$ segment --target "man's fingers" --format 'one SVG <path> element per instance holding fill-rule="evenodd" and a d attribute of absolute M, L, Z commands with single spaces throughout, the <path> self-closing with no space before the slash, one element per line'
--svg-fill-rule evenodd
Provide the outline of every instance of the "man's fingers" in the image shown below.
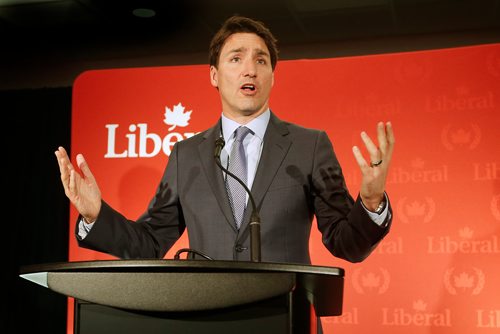
<path fill-rule="evenodd" d="M 386 125 L 387 141 L 391 147 L 395 144 L 395 138 L 393 129 L 392 124 L 391 122 L 387 122 Z"/>
<path fill-rule="evenodd" d="M 386 132 L 385 126 L 383 122 L 379 122 L 377 125 L 377 137 L 379 144 L 379 148 L 382 154 L 385 154 L 387 150 L 387 144 L 388 146 Z"/>
<path fill-rule="evenodd" d="M 83 155 L 82 154 L 78 154 L 76 157 L 77 163 L 78 166 L 85 178 L 93 182 L 95 182 L 94 176 L 93 175 Z"/>
<path fill-rule="evenodd" d="M 365 159 L 364 159 L 360 150 L 357 146 L 353 146 L 352 150 L 355 158 L 359 166 L 363 169 L 367 167 L 368 165 Z"/>
<path fill-rule="evenodd" d="M 71 169 L 69 175 L 68 192 L 69 190 L 70 200 L 72 197 L 72 195 L 76 194 L 76 173 L 74 169 Z"/>
<path fill-rule="evenodd" d="M 385 142 L 386 146 L 383 153 L 384 153 L 384 158 L 388 161 L 391 159 L 394 146 L 395 142 L 395 138 L 394 133 L 392 126 L 392 123 L 388 122 L 387 121 L 385 128 L 385 135 L 386 137 Z"/>
<path fill-rule="evenodd" d="M 62 170 L 61 157 L 61 153 L 59 151 L 55 151 L 55 154 L 57 159 L 58 165 L 60 169 L 61 170 Z"/>
<path fill-rule="evenodd" d="M 77 154 L 76 159 L 77 165 L 82 172 L 83 173 L 85 174 L 84 169 L 88 169 L 87 163 L 86 162 L 82 154 Z"/>
<path fill-rule="evenodd" d="M 369 154 L 371 162 L 376 162 L 382 159 L 379 152 L 378 148 L 373 142 L 369 136 L 368 136 L 365 131 L 361 132 L 361 137 Z"/>
<path fill-rule="evenodd" d="M 70 173 L 70 172 L 73 168 L 73 167 L 70 162 L 65 150 L 60 147 L 59 148 L 56 152 L 55 152 L 60 170 L 60 177 L 62 182 L 65 189 L 67 189 L 69 181 Z"/>
<path fill-rule="evenodd" d="M 61 171 L 65 168 L 64 159 L 67 159 L 68 157 L 66 152 L 63 147 L 58 147 L 58 148 L 55 152 L 55 156 L 56 154 L 58 164 Z"/>
<path fill-rule="evenodd" d="M 77 182 L 78 182 L 77 178 L 79 176 L 70 160 L 68 155 L 66 151 L 63 147 L 58 147 L 58 150 L 55 151 L 55 155 L 56 155 L 60 170 L 60 177 L 66 194 L 70 200 L 75 196 L 77 189 Z"/>

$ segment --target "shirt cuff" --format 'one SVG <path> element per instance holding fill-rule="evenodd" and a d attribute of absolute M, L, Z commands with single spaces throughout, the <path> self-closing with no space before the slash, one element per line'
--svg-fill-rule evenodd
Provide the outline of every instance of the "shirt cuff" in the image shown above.
<path fill-rule="evenodd" d="M 388 209 L 389 208 L 387 195 L 384 192 L 385 202 L 386 204 L 384 210 L 380 213 L 376 213 L 371 211 L 367 209 L 361 201 L 362 206 L 366 211 L 369 216 L 373 222 L 382 227 L 384 223 L 384 222 L 389 221 L 385 219 L 390 215 L 390 213 Z"/>
<path fill-rule="evenodd" d="M 88 234 L 95 223 L 95 222 L 89 224 L 85 223 L 84 219 L 85 218 L 81 217 L 78 223 L 79 225 L 78 232 L 78 236 L 82 239 L 84 239 Z"/>

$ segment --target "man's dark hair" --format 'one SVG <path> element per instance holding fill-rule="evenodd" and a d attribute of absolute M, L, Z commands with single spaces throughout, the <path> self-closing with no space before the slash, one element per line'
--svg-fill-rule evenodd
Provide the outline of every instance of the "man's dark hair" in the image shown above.
<path fill-rule="evenodd" d="M 214 36 L 209 47 L 209 64 L 212 66 L 218 67 L 219 58 L 221 50 L 228 37 L 236 33 L 253 33 L 262 38 L 264 41 L 270 53 L 271 63 L 272 68 L 274 72 L 278 58 L 277 40 L 266 26 L 262 22 L 236 15 L 227 19 L 219 30 Z"/>

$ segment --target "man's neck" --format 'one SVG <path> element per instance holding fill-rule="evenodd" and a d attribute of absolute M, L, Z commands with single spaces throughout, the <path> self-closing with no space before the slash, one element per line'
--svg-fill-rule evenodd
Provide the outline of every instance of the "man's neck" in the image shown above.
<path fill-rule="evenodd" d="M 266 106 L 266 107 L 256 112 L 251 113 L 247 115 L 240 112 L 236 112 L 228 111 L 223 110 L 223 112 L 224 116 L 242 125 L 244 125 L 250 122 L 254 119 L 258 117 L 268 110 L 268 106 Z"/>

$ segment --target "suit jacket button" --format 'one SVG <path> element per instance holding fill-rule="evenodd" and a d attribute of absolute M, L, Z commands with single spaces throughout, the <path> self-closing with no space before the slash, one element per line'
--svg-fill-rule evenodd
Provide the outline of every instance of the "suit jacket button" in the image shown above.
<path fill-rule="evenodd" d="M 248 248 L 246 247 L 244 247 L 240 245 L 236 245 L 235 248 L 236 251 L 238 252 L 242 252 Z"/>

